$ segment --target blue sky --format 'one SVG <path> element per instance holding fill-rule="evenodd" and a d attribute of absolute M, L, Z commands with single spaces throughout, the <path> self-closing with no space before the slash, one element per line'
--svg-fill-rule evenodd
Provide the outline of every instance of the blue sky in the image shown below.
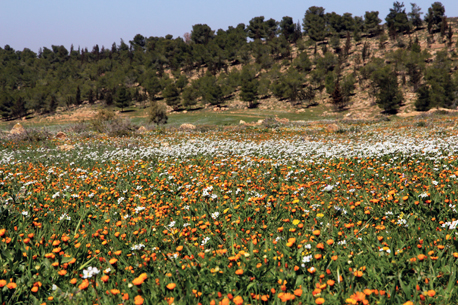
<path fill-rule="evenodd" d="M 291 16 L 296 21 L 302 19 L 307 8 L 314 5 L 324 7 L 327 12 L 335 12 L 341 14 L 348 12 L 356 16 L 363 16 L 365 11 L 378 10 L 383 21 L 394 1 L 358 0 L 354 1 L 330 0 L 313 1 L 235 0 L 228 1 L 216 0 L 211 1 L 203 0 L 127 0 L 0 0 L 0 47 L 8 44 L 16 50 L 27 48 L 37 52 L 39 48 L 45 46 L 49 48 L 53 45 L 63 45 L 69 49 L 71 44 L 91 50 L 94 45 L 109 47 L 115 42 L 119 44 L 121 37 L 126 43 L 139 33 L 147 37 L 171 34 L 176 37 L 192 31 L 192 24 L 205 23 L 215 30 L 243 23 L 248 24 L 251 18 L 261 15 L 279 20 L 284 16 Z M 447 16 L 458 16 L 458 5 L 456 0 L 441 1 L 445 7 Z M 434 1 L 414 0 L 425 13 Z M 410 2 L 405 2 L 407 11 L 410 11 Z"/>

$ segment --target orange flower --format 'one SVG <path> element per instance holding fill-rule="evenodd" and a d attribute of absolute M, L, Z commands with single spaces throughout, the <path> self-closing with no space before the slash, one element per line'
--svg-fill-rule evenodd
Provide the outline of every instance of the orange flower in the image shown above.
<path fill-rule="evenodd" d="M 111 294 L 116 295 L 120 293 L 121 292 L 117 289 L 112 289 L 110 290 Z"/>
<path fill-rule="evenodd" d="M 142 296 L 138 295 L 134 298 L 134 304 L 137 305 L 142 305 L 144 302 L 144 300 Z"/>
<path fill-rule="evenodd" d="M 362 277 L 363 276 L 363 272 L 361 271 L 358 271 L 354 272 L 354 275 L 357 277 Z"/>
<path fill-rule="evenodd" d="M 116 258 L 113 258 L 109 260 L 109 263 L 112 265 L 116 264 L 118 261 Z"/>
<path fill-rule="evenodd" d="M 321 305 L 319 304 L 324 304 L 325 303 L 325 299 L 323 298 L 317 298 L 315 301 L 316 304 Z"/>
<path fill-rule="evenodd" d="M 335 283 L 335 281 L 333 280 L 328 280 L 327 283 L 329 286 L 333 286 Z"/>
<path fill-rule="evenodd" d="M 67 274 L 67 271 L 65 270 L 61 270 L 57 273 L 62 276 L 63 276 Z"/>
<path fill-rule="evenodd" d="M 332 239 L 330 239 L 325 242 L 329 245 L 333 245 L 334 244 L 334 240 Z"/>
<path fill-rule="evenodd" d="M 7 284 L 7 288 L 10 289 L 15 289 L 17 286 L 17 284 L 13 282 L 11 282 Z"/>
<path fill-rule="evenodd" d="M 6 280 L 0 280 L 0 288 L 4 287 L 7 283 Z"/>
<path fill-rule="evenodd" d="M 177 251 L 182 251 L 183 247 L 183 245 L 182 247 L 181 245 L 177 247 L 176 250 Z"/>
<path fill-rule="evenodd" d="M 136 278 L 132 281 L 132 285 L 133 284 L 137 286 L 141 285 L 142 283 L 143 285 L 144 279 L 142 277 L 138 277 Z"/>
<path fill-rule="evenodd" d="M 413 305 L 415 304 L 411 301 L 407 301 L 407 302 L 402 305 Z"/>
<path fill-rule="evenodd" d="M 436 293 L 434 290 L 430 290 L 426 293 L 431 297 L 434 297 Z"/>
<path fill-rule="evenodd" d="M 109 280 L 109 276 L 107 275 L 105 275 L 101 277 L 101 281 L 105 283 Z"/>
<path fill-rule="evenodd" d="M 427 256 L 423 254 L 420 254 L 416 257 L 421 261 L 422 261 L 427 258 Z"/>
<path fill-rule="evenodd" d="M 321 232 L 319 231 L 321 230 L 314 230 L 312 233 L 314 234 L 312 235 L 319 236 Z"/>
<path fill-rule="evenodd" d="M 170 290 L 173 290 L 176 286 L 176 284 L 174 283 L 170 283 L 165 286 Z"/>
<path fill-rule="evenodd" d="M 239 269 L 234 272 L 238 275 L 243 275 L 244 271 L 241 269 Z"/>
<path fill-rule="evenodd" d="M 121 255 L 122 251 L 120 250 L 113 252 L 114 254 L 118 256 Z"/>
<path fill-rule="evenodd" d="M 299 297 L 302 295 L 303 291 L 303 290 L 299 288 L 300 289 L 296 289 L 294 292 L 294 296 L 295 295 Z"/>
<path fill-rule="evenodd" d="M 316 249 L 320 249 L 324 250 L 324 244 L 322 243 L 318 243 L 316 247 L 318 248 Z"/>
<path fill-rule="evenodd" d="M 233 301 L 236 305 L 240 305 L 244 303 L 242 302 L 244 302 L 242 297 L 241 296 L 238 296 L 234 297 Z"/>
<path fill-rule="evenodd" d="M 230 300 L 228 298 L 224 298 L 219 304 L 220 305 L 229 305 L 230 304 Z"/>
<path fill-rule="evenodd" d="M 81 290 L 82 290 L 86 289 L 89 285 L 89 281 L 86 279 L 84 279 L 82 283 L 77 287 Z"/>
<path fill-rule="evenodd" d="M 77 279 L 75 278 L 73 278 L 69 281 L 71 285 L 72 283 L 74 286 L 77 282 Z"/>
<path fill-rule="evenodd" d="M 33 287 L 32 287 L 31 291 L 34 293 L 38 292 L 38 288 L 39 287 L 35 286 Z"/>
<path fill-rule="evenodd" d="M 6 231 L 6 229 L 0 229 L 0 237 L 3 237 L 5 235 Z"/>

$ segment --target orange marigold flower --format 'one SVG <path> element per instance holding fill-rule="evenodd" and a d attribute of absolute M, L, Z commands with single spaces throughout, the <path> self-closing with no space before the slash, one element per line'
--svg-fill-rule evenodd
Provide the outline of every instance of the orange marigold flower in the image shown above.
<path fill-rule="evenodd" d="M 240 305 L 244 303 L 242 302 L 244 302 L 242 297 L 241 296 L 238 296 L 234 297 L 233 301 L 236 305 Z"/>
<path fill-rule="evenodd" d="M 113 252 L 114 254 L 118 256 L 121 255 L 122 251 L 120 250 Z"/>
<path fill-rule="evenodd" d="M 6 229 L 0 229 L 0 237 L 3 237 L 5 235 L 6 231 Z"/>
<path fill-rule="evenodd" d="M 319 304 L 324 304 L 325 303 L 325 299 L 323 298 L 317 298 L 315 301 L 316 304 L 321 305 Z"/>
<path fill-rule="evenodd" d="M 329 286 L 333 286 L 335 283 L 335 281 L 333 280 L 328 280 L 327 283 Z"/>
<path fill-rule="evenodd" d="M 120 293 L 121 292 L 117 289 L 112 289 L 110 290 L 111 294 L 116 295 Z"/>
<path fill-rule="evenodd" d="M 362 277 L 363 276 L 363 272 L 361 271 L 358 271 L 354 272 L 354 275 L 357 277 Z"/>
<path fill-rule="evenodd" d="M 9 289 L 13 289 L 17 288 L 17 284 L 13 282 L 11 282 L 7 284 L 7 288 Z"/>
<path fill-rule="evenodd" d="M 109 280 L 109 276 L 107 275 L 105 275 L 101 277 L 101 281 L 105 283 Z"/>
<path fill-rule="evenodd" d="M 134 304 L 137 305 L 142 305 L 144 302 L 144 300 L 142 296 L 138 295 L 134 298 Z"/>
<path fill-rule="evenodd" d="M 135 278 L 132 282 L 132 284 L 139 286 L 139 285 L 143 284 L 144 280 L 143 278 L 139 277 L 137 278 Z"/>
<path fill-rule="evenodd" d="M 34 293 L 38 292 L 38 288 L 39 287 L 35 286 L 33 287 L 32 287 L 31 291 Z"/>
<path fill-rule="evenodd" d="M 321 232 L 319 231 L 321 230 L 314 230 L 312 233 L 314 234 L 312 235 L 319 236 Z"/>
<path fill-rule="evenodd" d="M 0 288 L 4 287 L 7 283 L 6 280 L 0 280 Z"/>
<path fill-rule="evenodd" d="M 183 245 L 182 247 L 181 245 L 177 247 L 176 250 L 177 251 L 182 251 L 183 247 Z"/>
<path fill-rule="evenodd" d="M 302 295 L 303 291 L 303 290 L 299 288 L 300 289 L 296 289 L 294 292 L 294 296 L 295 295 L 300 297 Z"/>
<path fill-rule="evenodd" d="M 77 279 L 76 278 L 72 278 L 69 282 L 74 285 L 77 283 Z"/>
<path fill-rule="evenodd" d="M 431 297 L 434 297 L 436 293 L 434 290 L 430 290 L 426 293 Z"/>
<path fill-rule="evenodd" d="M 241 269 L 239 269 L 234 272 L 238 275 L 243 275 L 244 271 Z"/>
<path fill-rule="evenodd" d="M 423 254 L 420 254 L 416 257 L 421 261 L 422 261 L 427 258 L 427 256 Z"/>
<path fill-rule="evenodd" d="M 116 264 L 118 261 L 116 258 L 113 258 L 109 260 L 109 263 L 112 265 Z"/>
<path fill-rule="evenodd" d="M 230 304 L 230 300 L 228 298 L 224 298 L 219 304 L 220 305 L 229 305 Z"/>
<path fill-rule="evenodd" d="M 413 305 L 415 304 L 411 301 L 408 301 L 403 304 L 404 305 Z"/>
<path fill-rule="evenodd" d="M 65 270 L 61 270 L 57 273 L 61 276 L 63 276 L 67 274 L 67 271 Z"/>
<path fill-rule="evenodd" d="M 173 290 L 176 286 L 176 284 L 174 283 L 170 283 L 165 286 L 170 290 Z"/>
<path fill-rule="evenodd" d="M 89 281 L 86 279 L 84 279 L 82 283 L 77 287 L 81 290 L 82 290 L 86 289 L 89 285 Z"/>
<path fill-rule="evenodd" d="M 325 242 L 329 245 L 333 245 L 334 244 L 334 240 L 332 239 L 330 239 Z"/>
<path fill-rule="evenodd" d="M 128 293 L 124 293 L 122 296 L 122 299 L 125 300 L 129 300 L 129 294 Z"/>

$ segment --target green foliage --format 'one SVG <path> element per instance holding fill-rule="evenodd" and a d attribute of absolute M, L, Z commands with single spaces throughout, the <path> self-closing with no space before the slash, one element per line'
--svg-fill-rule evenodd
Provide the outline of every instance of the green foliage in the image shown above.
<path fill-rule="evenodd" d="M 367 11 L 365 12 L 364 21 L 364 28 L 365 32 L 372 36 L 376 35 L 380 32 L 380 28 L 379 25 L 381 21 L 382 20 L 378 18 L 379 12 L 377 11 Z"/>
<path fill-rule="evenodd" d="M 417 98 L 414 105 L 415 105 L 415 109 L 418 111 L 427 111 L 431 109 L 432 107 L 431 103 L 430 90 L 427 85 L 423 85 L 421 86 L 420 86 L 416 93 L 417 93 Z"/>
<path fill-rule="evenodd" d="M 441 2 L 434 2 L 428 10 L 427 14 L 425 16 L 424 20 L 427 24 L 428 28 L 428 30 L 430 33 L 434 30 L 438 30 L 436 29 L 441 25 L 443 17 L 445 16 L 445 8 L 442 4 Z"/>
<path fill-rule="evenodd" d="M 199 44 L 204 44 L 204 45 L 208 44 L 210 40 L 214 37 L 214 31 L 212 31 L 210 27 L 206 24 L 196 24 L 192 26 L 191 39 L 194 43 Z"/>
<path fill-rule="evenodd" d="M 324 40 L 325 36 L 325 29 L 326 25 L 325 14 L 325 10 L 323 7 L 311 6 L 307 10 L 303 19 L 303 29 L 304 33 L 310 37 L 310 39 L 316 42 Z"/>
<path fill-rule="evenodd" d="M 371 76 L 372 82 L 376 86 L 377 90 L 376 97 L 376 102 L 379 107 L 383 109 L 384 113 L 391 114 L 396 114 L 403 101 L 403 95 L 399 89 L 396 72 L 388 65 L 385 66 L 375 71 Z"/>
<path fill-rule="evenodd" d="M 422 21 L 421 16 L 423 13 L 422 14 L 421 9 L 417 4 L 413 3 L 409 3 L 411 4 L 411 11 L 412 12 L 408 13 L 409 20 L 412 26 L 418 29 L 418 28 L 422 26 Z"/>
<path fill-rule="evenodd" d="M 304 92 L 303 88 L 304 86 L 304 78 L 296 69 L 290 68 L 287 73 L 280 75 L 282 76 L 271 85 L 271 89 L 274 95 L 280 98 L 288 99 L 292 103 L 300 102 L 303 100 Z"/>
<path fill-rule="evenodd" d="M 125 86 L 121 86 L 117 91 L 117 97 L 116 95 L 115 105 L 123 111 L 123 110 L 131 105 L 131 95 L 129 91 Z"/>
<path fill-rule="evenodd" d="M 410 23 L 407 15 L 404 8 L 404 4 L 397 1 L 396 0 L 393 4 L 393 8 L 391 8 L 389 13 L 385 19 L 387 27 L 390 29 L 393 28 L 395 31 L 400 32 L 409 31 L 410 29 Z"/>
<path fill-rule="evenodd" d="M 255 71 L 248 66 L 244 66 L 242 70 L 241 77 L 241 88 L 240 99 L 243 101 L 248 102 L 248 107 L 250 108 L 256 105 L 258 96 L 258 89 L 259 83 L 255 76 Z"/>
<path fill-rule="evenodd" d="M 177 109 L 181 103 L 180 94 L 178 90 L 177 86 L 175 82 L 170 82 L 165 88 L 162 94 L 166 101 L 167 105 L 175 109 Z"/>
<path fill-rule="evenodd" d="M 150 109 L 148 115 L 148 120 L 152 123 L 156 124 L 157 126 L 166 124 L 168 119 L 166 111 L 166 107 L 164 104 L 157 101 L 151 101 L 151 104 Z"/>
<path fill-rule="evenodd" d="M 312 67 L 312 63 L 309 58 L 307 52 L 302 52 L 294 59 L 293 64 L 293 65 L 298 71 L 303 72 L 310 71 Z"/>

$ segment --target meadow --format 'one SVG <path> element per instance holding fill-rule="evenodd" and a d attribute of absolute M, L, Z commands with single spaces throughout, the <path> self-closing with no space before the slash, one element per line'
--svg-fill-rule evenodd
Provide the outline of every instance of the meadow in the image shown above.
<path fill-rule="evenodd" d="M 205 132 L 165 130 L 117 138 L 99 134 L 86 135 L 70 134 L 63 140 L 52 138 L 38 142 L 25 142 L 3 139 L 0 148 L 0 303 L 11 304 L 364 304 L 453 304 L 458 298 L 456 268 L 457 252 L 458 117 L 437 115 L 396 121 L 342 123 L 336 132 L 328 132 L 325 123 L 238 128 L 224 127 Z M 58 149 L 65 143 L 75 148 L 70 150 Z"/>

